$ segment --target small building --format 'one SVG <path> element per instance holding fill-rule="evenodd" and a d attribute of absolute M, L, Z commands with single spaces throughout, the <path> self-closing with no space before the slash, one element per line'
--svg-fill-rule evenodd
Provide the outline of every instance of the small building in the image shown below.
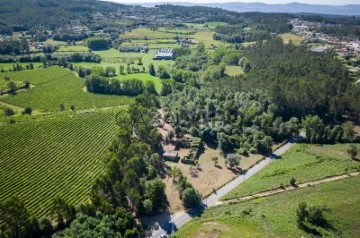
<path fill-rule="evenodd" d="M 171 48 L 162 48 L 164 49 L 159 49 L 157 50 L 153 59 L 156 60 L 173 60 L 173 49 Z"/>
<path fill-rule="evenodd" d="M 179 157 L 178 156 L 178 152 L 176 151 L 170 151 L 163 153 L 163 156 L 162 156 L 164 160 L 177 161 L 178 161 Z"/>

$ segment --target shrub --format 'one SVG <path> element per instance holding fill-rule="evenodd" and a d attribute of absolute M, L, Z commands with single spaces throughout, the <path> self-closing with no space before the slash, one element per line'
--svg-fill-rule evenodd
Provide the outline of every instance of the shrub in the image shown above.
<path fill-rule="evenodd" d="M 26 107 L 23 112 L 23 114 L 26 114 L 31 115 L 32 113 L 32 108 L 30 107 Z"/>

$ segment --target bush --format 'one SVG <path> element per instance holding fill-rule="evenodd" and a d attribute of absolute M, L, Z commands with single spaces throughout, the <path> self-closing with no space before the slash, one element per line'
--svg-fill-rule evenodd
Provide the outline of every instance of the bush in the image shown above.
<path fill-rule="evenodd" d="M 296 182 L 295 178 L 291 178 L 290 181 L 290 185 L 295 187 L 296 185 L 297 187 Z"/>
<path fill-rule="evenodd" d="M 32 108 L 30 107 L 26 107 L 23 112 L 24 116 L 26 114 L 31 115 L 32 113 Z"/>
<path fill-rule="evenodd" d="M 5 110 L 4 108 L 4 116 L 11 116 L 15 114 L 14 110 L 10 108 L 6 108 Z"/>

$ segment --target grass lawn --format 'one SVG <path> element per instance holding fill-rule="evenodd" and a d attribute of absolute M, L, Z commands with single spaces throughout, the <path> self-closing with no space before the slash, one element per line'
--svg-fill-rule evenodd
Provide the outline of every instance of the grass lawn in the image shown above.
<path fill-rule="evenodd" d="M 48 215 L 52 200 L 57 194 L 75 205 L 88 200 L 88 194 L 93 182 L 99 174 L 103 172 L 104 168 L 103 160 L 110 142 L 116 133 L 115 115 L 116 111 L 108 111 L 86 114 L 77 114 L 73 117 L 55 118 L 1 126 L 0 135 L 1 140 L 0 147 L 0 202 L 14 195 L 18 195 L 32 214 L 36 215 L 40 218 L 44 215 Z"/>
<path fill-rule="evenodd" d="M 8 95 L 0 96 L 0 101 L 20 107 L 31 107 L 40 111 L 58 111 L 60 104 L 64 104 L 67 109 L 73 104 L 79 110 L 95 108 L 101 108 L 119 106 L 127 104 L 132 101 L 132 97 L 114 95 L 96 94 L 86 92 L 84 83 L 84 79 L 77 77 L 74 72 L 58 67 L 53 67 L 45 69 L 38 69 L 11 73 L 11 77 L 16 81 L 25 77 L 30 81 L 33 86 L 32 88 L 25 91 L 19 92 L 15 95 Z"/>
<path fill-rule="evenodd" d="M 313 235 L 305 232 L 298 228 L 296 220 L 296 210 L 300 202 L 305 202 L 310 206 L 327 206 L 331 212 L 325 212 L 325 218 L 335 229 L 327 229 L 316 227 L 321 236 L 330 237 L 360 237 L 360 232 L 359 228 L 360 220 L 360 185 L 360 176 L 356 176 L 338 181 L 300 189 L 271 196 L 230 205 L 222 205 L 205 211 L 201 216 L 188 223 L 177 232 L 173 237 L 271 237 L 313 237 Z"/>
<path fill-rule="evenodd" d="M 244 72 L 240 66 L 226 66 L 225 74 L 229 75 L 230 76 L 234 76 L 244 74 Z"/>
<path fill-rule="evenodd" d="M 324 178 L 328 176 L 343 174 L 347 172 L 360 170 L 360 163 L 356 161 L 352 161 L 347 154 L 347 150 L 350 144 L 318 145 L 298 144 L 288 151 L 280 158 L 274 161 L 262 170 L 237 187 L 237 188 L 224 197 L 224 199 L 230 199 L 244 196 L 280 187 L 281 184 L 288 185 L 291 178 L 295 178 L 297 183 L 301 183 Z"/>
<path fill-rule="evenodd" d="M 288 44 L 290 41 L 291 40 L 294 45 L 300 45 L 302 40 L 304 39 L 300 36 L 298 36 L 293 34 L 287 33 L 285 34 L 280 34 L 279 37 L 281 37 L 283 39 L 284 43 Z"/>

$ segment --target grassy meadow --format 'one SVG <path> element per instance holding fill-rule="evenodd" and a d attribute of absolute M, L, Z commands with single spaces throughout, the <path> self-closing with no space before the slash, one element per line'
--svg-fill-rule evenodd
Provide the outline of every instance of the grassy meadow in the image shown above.
<path fill-rule="evenodd" d="M 303 39 L 303 37 L 289 33 L 285 33 L 287 34 L 280 34 L 279 37 L 283 39 L 284 43 L 288 44 L 291 40 L 294 45 L 300 45 Z"/>
<path fill-rule="evenodd" d="M 325 212 L 325 218 L 332 227 L 327 229 L 319 227 L 316 227 L 317 232 L 322 236 L 327 237 L 360 237 L 360 232 L 359 228 L 360 220 L 359 214 L 360 208 L 360 185 L 360 176 L 356 176 L 337 181 L 291 191 L 267 197 L 229 205 L 221 205 L 207 210 L 199 217 L 188 223 L 177 232 L 175 233 L 174 237 L 184 237 L 188 238 L 197 237 L 291 237 L 314 237 L 314 235 L 306 232 L 298 228 L 296 220 L 296 210 L 300 202 L 306 202 L 308 206 L 325 206 L 330 209 L 330 212 Z"/>
<path fill-rule="evenodd" d="M 58 194 L 75 205 L 88 200 L 88 194 L 95 178 L 104 171 L 103 162 L 108 146 L 115 134 L 117 127 L 115 123 L 115 111 L 110 110 L 87 114 L 77 114 L 71 117 L 53 118 L 47 118 L 47 120 L 39 120 L 27 123 L 19 123 L 1 126 L 0 135 L 2 139 L 0 146 L 0 200 L 3 201 L 13 195 L 18 195 L 25 203 L 31 213 L 40 217 L 48 214 L 52 199 Z"/>
<path fill-rule="evenodd" d="M 339 175 L 348 172 L 360 170 L 360 163 L 350 159 L 347 153 L 350 144 L 318 145 L 298 144 L 285 153 L 281 158 L 273 161 L 265 168 L 250 178 L 224 197 L 225 200 L 258 193 L 264 191 L 278 188 L 282 185 L 289 185 L 290 178 L 295 178 L 297 183 L 301 183 L 324 178 L 330 176 Z"/>

